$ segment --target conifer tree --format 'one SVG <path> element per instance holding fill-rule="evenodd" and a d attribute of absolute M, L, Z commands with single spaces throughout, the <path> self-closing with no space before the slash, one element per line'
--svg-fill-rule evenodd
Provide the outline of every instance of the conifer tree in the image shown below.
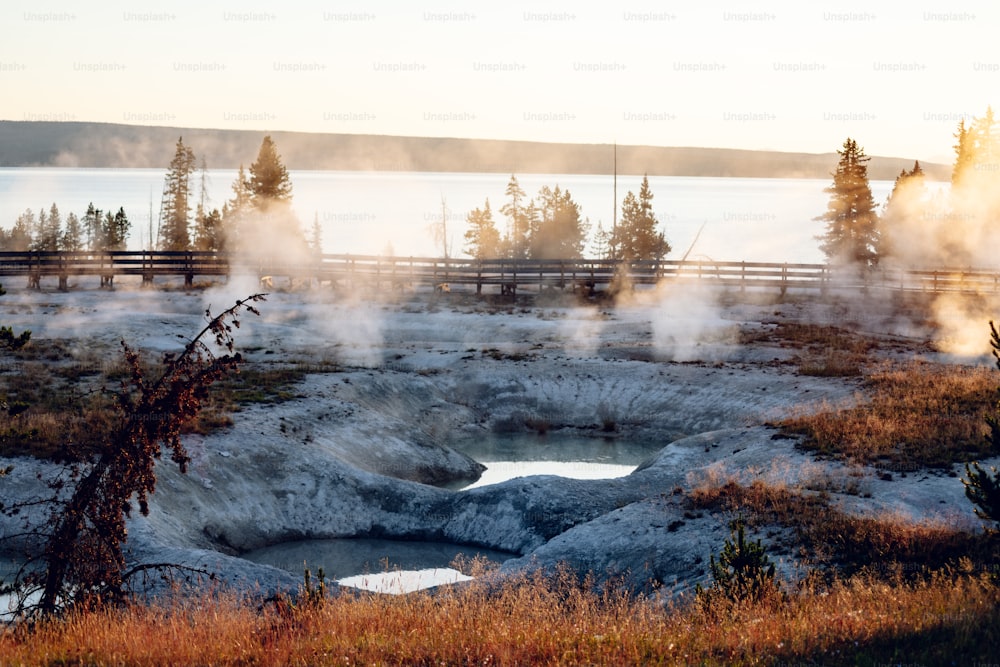
<path fill-rule="evenodd" d="M 611 244 L 611 232 L 605 230 L 602 221 L 599 221 L 594 233 L 591 246 L 593 255 L 596 259 L 609 259 L 612 253 Z"/>
<path fill-rule="evenodd" d="M 468 227 L 464 237 L 466 242 L 465 253 L 477 259 L 492 259 L 501 257 L 501 238 L 492 215 L 489 199 L 487 198 L 483 208 L 473 209 L 467 216 Z"/>
<path fill-rule="evenodd" d="M 37 224 L 34 212 L 30 209 L 26 209 L 16 220 L 11 230 L 7 235 L 6 242 L 6 249 L 10 251 L 24 252 L 32 249 L 33 240 Z"/>
<path fill-rule="evenodd" d="M 535 259 L 569 259 L 581 257 L 589 225 L 585 220 L 581 220 L 579 206 L 572 198 L 569 191 L 561 190 L 558 185 L 554 189 L 544 186 L 539 192 L 537 205 L 538 215 L 531 223 L 529 242 L 529 256 Z"/>
<path fill-rule="evenodd" d="M 507 229 L 503 243 L 506 256 L 517 259 L 527 258 L 528 248 L 528 237 L 532 220 L 531 211 L 526 210 L 526 196 L 515 175 L 512 175 L 504 193 L 508 200 L 499 210 L 507 219 Z"/>
<path fill-rule="evenodd" d="M 292 185 L 286 168 L 283 163 L 271 138 L 268 134 L 263 140 L 256 159 L 250 166 L 249 187 L 254 204 L 257 208 L 264 209 L 276 202 L 290 202 L 292 197 Z"/>
<path fill-rule="evenodd" d="M 959 124 L 955 144 L 956 157 L 952 174 L 951 200 L 952 238 L 960 238 L 976 234 L 980 248 L 994 245 L 1000 240 L 995 230 L 995 223 L 1000 213 L 1000 130 L 992 108 L 988 107 L 984 116 L 973 118 L 967 126 L 963 120 Z M 966 256 L 956 257 L 951 261 L 959 263 L 973 263 L 984 259 L 970 248 L 966 248 Z"/>
<path fill-rule="evenodd" d="M 57 205 L 53 203 L 47 214 L 44 208 L 40 210 L 35 234 L 32 245 L 32 249 L 38 251 L 55 251 L 59 249 L 59 241 L 61 234 L 62 223 L 61 218 Z"/>
<path fill-rule="evenodd" d="M 126 249 L 127 240 L 131 224 L 121 206 L 118 211 L 113 216 L 109 210 L 105 216 L 102 232 L 104 239 L 103 244 L 104 249 L 114 251 Z"/>
<path fill-rule="evenodd" d="M 896 179 L 892 190 L 885 203 L 879 225 L 877 256 L 882 260 L 897 254 L 906 243 L 908 232 L 920 221 L 912 219 L 921 211 L 926 211 L 927 192 L 925 174 L 917 160 L 911 170 L 902 170 Z"/>
<path fill-rule="evenodd" d="M 96 208 L 91 201 L 88 206 L 83 218 L 83 228 L 86 234 L 87 240 L 87 249 L 92 252 L 101 252 L 106 249 L 104 245 L 105 237 L 103 232 L 102 215 L 102 211 Z"/>
<path fill-rule="evenodd" d="M 227 232 L 235 234 L 238 248 L 248 252 L 278 252 L 283 256 L 308 253 L 308 246 L 302 225 L 291 210 L 292 188 L 290 178 L 273 141 L 269 135 L 264 137 L 256 160 L 249 167 L 249 176 L 240 175 L 234 187 L 238 198 L 246 197 L 249 208 L 245 209 L 236 201 L 233 206 L 239 211 L 233 227 L 226 223 Z"/>
<path fill-rule="evenodd" d="M 166 176 L 163 195 L 159 237 L 161 249 L 171 251 L 181 251 L 190 249 L 191 244 L 190 235 L 191 193 L 190 178 L 196 168 L 196 159 L 192 149 L 184 145 L 181 136 L 176 145 L 175 155 L 171 162 Z"/>
<path fill-rule="evenodd" d="M 833 184 L 824 190 L 830 195 L 827 212 L 815 219 L 826 222 L 826 232 L 818 237 L 821 242 L 821 248 L 830 263 L 841 265 L 853 264 L 868 268 L 877 263 L 878 233 L 878 219 L 867 173 L 867 163 L 870 159 L 853 139 L 847 138 L 838 153 L 841 157 L 833 177 Z"/>
<path fill-rule="evenodd" d="M 223 236 L 226 240 L 226 247 L 231 249 L 240 245 L 239 234 L 245 220 L 249 214 L 251 208 L 252 194 L 244 166 L 240 164 L 237 176 L 232 185 L 233 197 L 223 205 L 222 214 Z"/>
<path fill-rule="evenodd" d="M 323 252 L 322 229 L 320 224 L 318 212 L 314 213 L 314 219 L 310 230 L 309 247 L 312 253 L 316 255 L 321 255 Z"/>
<path fill-rule="evenodd" d="M 648 182 L 648 177 L 644 175 L 638 197 L 631 191 L 627 192 L 622 204 L 622 217 L 613 234 L 611 241 L 617 259 L 632 260 L 660 260 L 672 250 L 663 233 L 657 229 L 659 223 L 654 214 L 652 204 L 653 195 Z"/>
<path fill-rule="evenodd" d="M 80 221 L 76 214 L 71 212 L 67 217 L 64 231 L 60 240 L 59 249 L 61 250 L 75 252 L 82 250 L 84 245 L 83 241 L 84 231 Z"/>

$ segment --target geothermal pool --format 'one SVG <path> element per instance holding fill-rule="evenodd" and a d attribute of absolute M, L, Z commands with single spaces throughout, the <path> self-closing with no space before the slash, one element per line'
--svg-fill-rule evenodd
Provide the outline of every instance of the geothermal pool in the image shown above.
<path fill-rule="evenodd" d="M 460 488 L 469 489 L 497 483 L 518 477 L 533 475 L 553 475 L 577 479 L 605 479 L 625 476 L 668 443 L 644 443 L 617 439 L 612 432 L 605 436 L 525 433 L 493 434 L 480 438 L 449 443 L 451 447 L 488 467 L 481 478 L 472 484 Z"/>
<path fill-rule="evenodd" d="M 291 541 L 249 552 L 241 557 L 256 563 L 270 565 L 301 576 L 307 566 L 314 576 L 322 566 L 328 580 L 334 580 L 343 585 L 384 593 L 401 593 L 469 579 L 450 566 L 457 556 L 482 557 L 496 563 L 515 558 L 517 554 L 452 543 L 361 538 L 341 538 Z M 557 434 L 516 433 L 512 434 L 491 434 L 485 437 L 455 442 L 450 445 L 488 467 L 477 482 L 456 489 L 469 489 L 530 475 L 552 475 L 580 479 L 596 479 L 620 477 L 630 474 L 637 466 L 662 448 L 662 444 L 634 442 L 616 439 L 610 432 L 606 437 Z"/>

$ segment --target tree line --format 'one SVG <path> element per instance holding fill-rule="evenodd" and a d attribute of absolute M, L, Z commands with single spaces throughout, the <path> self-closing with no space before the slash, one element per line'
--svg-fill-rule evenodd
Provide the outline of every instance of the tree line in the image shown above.
<path fill-rule="evenodd" d="M 589 219 L 582 218 L 580 208 L 568 190 L 543 186 L 535 198 L 529 199 L 513 174 L 505 190 L 505 200 L 499 211 L 503 218 L 503 231 L 498 225 L 487 197 L 483 207 L 473 209 L 467 216 L 464 253 L 478 259 L 573 259 L 583 257 L 590 226 Z M 649 186 L 648 177 L 644 176 L 638 197 L 629 190 L 622 203 L 622 219 L 608 231 L 600 221 L 593 237 L 594 251 L 600 259 L 660 260 L 671 250 L 652 208 L 653 195 Z"/>
<path fill-rule="evenodd" d="M 125 249 L 131 224 L 123 208 L 114 213 L 98 209 L 91 202 L 82 218 L 71 212 L 64 221 L 57 205 L 53 203 L 49 209 L 40 209 L 37 215 L 29 208 L 19 216 L 10 230 L 0 228 L 0 250 L 20 252 L 31 251 L 84 251 L 99 252 Z"/>
<path fill-rule="evenodd" d="M 198 161 L 193 150 L 179 138 L 165 177 L 157 230 L 150 246 L 165 251 L 238 251 L 246 249 L 273 248 L 274 244 L 319 250 L 321 243 L 319 224 L 315 222 L 308 242 L 299 222 L 291 210 L 292 183 L 271 136 L 265 136 L 256 159 L 247 170 L 241 165 L 232 187 L 233 195 L 222 207 L 209 210 L 207 203 L 206 180 L 207 166 L 202 158 L 200 184 L 196 178 Z M 53 203 L 48 210 L 43 208 L 37 214 L 30 208 L 20 215 L 9 230 L 0 228 L 0 251 L 81 251 L 98 252 L 125 249 L 132 226 L 122 206 L 114 213 L 97 208 L 91 203 L 82 217 L 70 212 L 64 221 L 57 204 Z"/>
<path fill-rule="evenodd" d="M 232 188 L 232 196 L 221 208 L 208 209 L 206 190 L 206 165 L 202 158 L 200 188 L 196 198 L 194 178 L 197 162 L 194 151 L 183 143 L 183 137 L 179 138 L 165 178 L 157 238 L 157 248 L 169 251 L 199 250 L 206 251 L 238 251 L 269 249 L 275 243 L 320 251 L 321 240 L 318 221 L 314 224 L 309 244 L 298 220 L 291 209 L 292 197 L 291 179 L 271 135 L 263 138 L 257 157 L 247 171 L 241 163 Z"/>
<path fill-rule="evenodd" d="M 946 193 L 932 191 L 927 184 L 926 175 L 917 160 L 911 169 L 900 172 L 886 201 L 880 207 L 875 201 L 870 188 L 867 171 L 868 156 L 857 142 L 849 137 L 838 152 L 840 158 L 831 184 L 825 191 L 830 194 L 827 211 L 815 219 L 826 224 L 824 232 L 817 237 L 828 262 L 835 265 L 853 265 L 869 268 L 885 263 L 907 266 L 971 266 L 984 261 L 986 248 L 999 239 L 992 228 L 1000 213 L 1000 134 L 992 108 L 988 107 L 983 116 L 959 121 L 956 133 L 955 155 L 950 190 Z"/>

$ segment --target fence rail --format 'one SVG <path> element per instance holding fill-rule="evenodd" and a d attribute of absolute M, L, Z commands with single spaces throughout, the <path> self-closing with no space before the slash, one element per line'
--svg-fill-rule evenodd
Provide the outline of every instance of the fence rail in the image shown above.
<path fill-rule="evenodd" d="M 60 289 L 67 289 L 69 277 L 100 276 L 102 285 L 112 285 L 115 276 L 141 276 L 145 284 L 160 276 L 182 276 L 188 285 L 198 276 L 254 275 L 258 278 L 311 280 L 334 285 L 369 285 L 377 287 L 431 286 L 445 290 L 457 285 L 480 293 L 486 288 L 513 295 L 524 287 L 570 289 L 594 293 L 618 280 L 646 286 L 664 281 L 693 282 L 744 289 L 760 288 L 777 289 L 783 293 L 790 289 L 825 290 L 832 288 L 852 288 L 982 293 L 1000 291 L 1000 271 L 981 269 L 918 269 L 878 268 L 861 271 L 842 269 L 823 264 L 660 260 L 656 261 L 632 261 L 581 259 L 566 260 L 454 259 L 323 254 L 293 262 L 267 257 L 231 257 L 223 253 L 121 251 L 103 252 L 0 252 L 0 276 L 26 276 L 29 287 L 39 288 L 43 277 L 58 277 Z"/>

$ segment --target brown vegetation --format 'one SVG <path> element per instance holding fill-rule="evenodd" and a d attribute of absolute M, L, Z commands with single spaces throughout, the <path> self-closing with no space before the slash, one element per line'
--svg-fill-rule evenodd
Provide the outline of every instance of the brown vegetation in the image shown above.
<path fill-rule="evenodd" d="M 791 529 L 782 546 L 795 550 L 795 555 L 804 563 L 830 575 L 852 575 L 860 572 L 885 577 L 899 572 L 913 578 L 944 568 L 963 566 L 978 571 L 994 571 L 1000 560 L 1000 539 L 988 533 L 972 533 L 937 523 L 915 523 L 892 516 L 870 517 L 853 516 L 834 507 L 825 493 L 813 493 L 770 485 L 758 481 L 745 486 L 732 482 L 717 486 L 703 486 L 690 491 L 689 499 L 694 509 L 745 513 L 750 525 Z"/>
<path fill-rule="evenodd" d="M 879 366 L 866 375 L 862 392 L 849 404 L 829 407 L 819 412 L 795 415 L 776 423 L 786 433 L 806 436 L 801 446 L 822 455 L 857 463 L 904 471 L 922 468 L 945 468 L 956 462 L 970 461 L 993 455 L 987 443 L 986 415 L 997 405 L 996 373 L 985 367 L 966 367 L 914 361 L 909 363 Z"/>
<path fill-rule="evenodd" d="M 515 578 L 498 587 L 477 584 L 437 594 L 423 592 L 400 597 L 371 594 L 342 595 L 318 604 L 259 606 L 223 595 L 75 614 L 61 620 L 0 632 L 0 663 L 27 665 L 193 664 L 238 665 L 429 664 L 765 664 L 813 661 L 830 665 L 896 661 L 927 664 L 989 658 L 1000 637 L 1000 591 L 984 576 L 941 572 L 917 584 L 860 577 L 826 586 L 809 581 L 782 604 L 736 604 L 720 615 L 683 599 L 666 607 L 613 592 L 596 593 L 566 574 L 550 579 L 537 575 Z"/>
<path fill-rule="evenodd" d="M 31 345 L 13 353 L 9 372 L 0 373 L 0 394 L 9 404 L 22 406 L 15 414 L 0 413 L 0 456 L 29 456 L 66 462 L 81 461 L 94 452 L 113 427 L 113 399 L 105 389 L 116 389 L 129 372 L 121 360 L 103 363 L 93 350 L 80 353 L 61 340 L 33 340 Z M 246 405 L 279 403 L 301 396 L 294 388 L 309 372 L 329 372 L 337 370 L 336 365 L 248 363 L 241 371 L 218 382 L 211 389 L 199 413 L 183 426 L 182 432 L 204 434 L 233 425 L 232 415 Z M 143 360 L 143 370 L 148 375 L 155 375 L 163 371 L 158 363 Z"/>

